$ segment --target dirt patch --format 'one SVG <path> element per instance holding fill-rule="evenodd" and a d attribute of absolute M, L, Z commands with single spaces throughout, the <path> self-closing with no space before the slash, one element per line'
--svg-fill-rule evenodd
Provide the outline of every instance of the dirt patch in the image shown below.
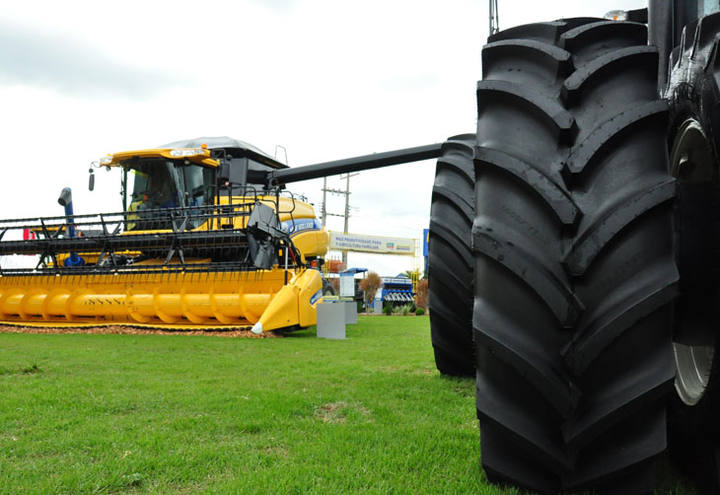
<path fill-rule="evenodd" d="M 361 405 L 351 405 L 343 401 L 323 404 L 315 409 L 314 416 L 325 423 L 334 424 L 342 424 L 346 422 L 348 413 L 351 409 L 359 412 L 364 416 L 368 416 L 372 413 L 366 408 Z"/>
<path fill-rule="evenodd" d="M 318 407 L 315 411 L 315 417 L 326 423 L 345 423 L 346 419 L 346 415 L 344 411 L 349 405 L 345 402 L 338 402 L 334 403 L 328 403 Z"/>
<path fill-rule="evenodd" d="M 0 333 L 54 334 L 116 334 L 139 335 L 166 335 L 170 336 L 187 335 L 194 335 L 221 337 L 258 338 L 275 338 L 284 336 L 280 333 L 271 331 L 260 335 L 253 334 L 250 330 L 237 329 L 227 330 L 222 329 L 192 330 L 177 329 L 177 330 L 157 328 L 143 328 L 128 326 L 106 326 L 74 328 L 57 328 L 35 327 L 9 326 L 0 326 Z"/>
<path fill-rule="evenodd" d="M 273 447 L 267 447 L 262 449 L 263 453 L 269 455 L 278 457 L 285 458 L 289 457 L 289 453 L 287 449 L 279 446 Z"/>
<path fill-rule="evenodd" d="M 363 406 L 357 406 L 357 410 L 363 414 L 365 416 L 370 416 L 372 412 Z"/>

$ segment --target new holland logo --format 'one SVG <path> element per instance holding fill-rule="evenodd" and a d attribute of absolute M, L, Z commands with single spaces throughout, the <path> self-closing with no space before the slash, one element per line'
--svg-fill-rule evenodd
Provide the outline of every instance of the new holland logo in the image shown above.
<path fill-rule="evenodd" d="M 320 289 L 312 296 L 310 300 L 310 304 L 313 305 L 323 296 L 322 289 Z"/>

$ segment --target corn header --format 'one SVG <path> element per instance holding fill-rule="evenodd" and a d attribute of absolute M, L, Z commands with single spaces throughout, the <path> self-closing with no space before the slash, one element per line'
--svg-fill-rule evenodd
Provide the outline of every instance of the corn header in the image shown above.
<path fill-rule="evenodd" d="M 0 255 L 37 255 L 37 265 L 29 268 L 7 268 L 0 265 L 0 324 L 53 327 L 115 325 L 179 329 L 221 329 L 252 328 L 254 333 L 313 325 L 316 321 L 316 306 L 322 298 L 323 281 L 319 270 L 328 244 L 328 237 L 317 221 L 313 206 L 283 189 L 286 183 L 351 171 L 379 167 L 438 156 L 439 144 L 291 169 L 247 143 L 227 138 L 204 138 L 173 143 L 155 149 L 117 153 L 103 158 L 98 166 L 119 167 L 121 175 L 122 212 L 85 215 L 74 215 L 70 189 L 64 189 L 58 202 L 66 208 L 64 216 L 0 220 Z"/>

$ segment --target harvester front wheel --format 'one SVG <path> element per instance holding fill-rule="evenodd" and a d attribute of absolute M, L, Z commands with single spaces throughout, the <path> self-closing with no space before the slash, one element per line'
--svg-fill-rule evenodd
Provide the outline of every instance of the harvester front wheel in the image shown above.
<path fill-rule="evenodd" d="M 570 19 L 513 28 L 492 36 L 483 50 L 483 80 L 477 84 L 478 122 L 475 153 L 476 213 L 471 232 L 475 264 L 473 329 L 477 358 L 477 412 L 480 422 L 483 465 L 490 481 L 515 484 L 544 494 L 589 489 L 603 492 L 652 493 L 654 460 L 666 447 L 666 401 L 674 380 L 671 321 L 678 275 L 674 260 L 671 218 L 676 185 L 667 172 L 666 134 L 668 107 L 657 95 L 657 50 L 647 45 L 647 28 L 641 24 L 590 19 Z"/>
<path fill-rule="evenodd" d="M 432 195 L 428 261 L 429 303 L 431 335 L 437 369 L 444 374 L 458 376 L 472 376 L 474 372 L 474 359 L 472 345 L 472 254 L 470 245 L 472 220 L 474 216 L 474 183 L 473 150 L 475 135 L 467 134 L 449 138 L 443 145 L 443 153 L 437 162 L 435 180 Z"/>

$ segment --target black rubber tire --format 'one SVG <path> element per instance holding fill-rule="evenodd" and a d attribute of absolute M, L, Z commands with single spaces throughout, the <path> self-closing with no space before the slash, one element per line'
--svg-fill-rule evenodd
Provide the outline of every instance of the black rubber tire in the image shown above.
<path fill-rule="evenodd" d="M 472 223 L 474 216 L 474 182 L 473 150 L 475 139 L 474 133 L 451 137 L 444 143 L 442 156 L 438 159 L 432 197 L 429 233 L 428 273 L 431 337 L 437 369 L 443 374 L 457 376 L 473 376 L 475 372 L 472 340 L 473 262 L 470 244 Z"/>
<path fill-rule="evenodd" d="M 647 45 L 647 28 L 641 24 L 590 19 L 573 19 L 511 28 L 490 38 L 483 50 L 483 80 L 477 84 L 478 122 L 475 153 L 476 215 L 471 232 L 475 266 L 473 329 L 477 358 L 477 412 L 480 423 L 483 468 L 491 482 L 512 484 L 543 493 L 592 489 L 605 493 L 653 493 L 655 458 L 666 449 L 666 403 L 673 387 L 672 305 L 676 296 L 678 275 L 674 261 L 672 227 L 675 181 L 667 172 L 666 136 L 668 107 L 657 95 L 657 50 Z"/>
<path fill-rule="evenodd" d="M 324 279 L 323 280 L 322 292 L 323 296 L 335 296 L 336 294 L 334 289 L 332 285 L 328 280 Z"/>
<path fill-rule="evenodd" d="M 688 156 L 694 167 L 683 171 L 673 170 L 673 174 L 678 175 L 678 203 L 676 211 L 676 241 L 681 293 L 675 313 L 676 330 L 674 339 L 677 344 L 714 347 L 714 357 L 709 362 L 708 370 L 699 371 L 708 382 L 701 397 L 691 400 L 681 398 L 683 374 L 679 368 L 676 384 L 677 393 L 669 408 L 669 431 L 670 451 L 673 459 L 697 481 L 703 493 L 720 493 L 720 358 L 720 305 L 720 189 L 718 159 L 720 152 L 720 108 L 718 102 L 720 91 L 717 81 L 720 76 L 720 42 L 715 38 L 720 31 L 720 14 L 713 14 L 685 27 L 681 45 L 674 50 L 670 62 L 666 96 L 670 102 L 671 123 L 668 144 L 672 154 L 686 122 L 693 121 L 700 125 L 706 138 L 706 155 L 700 159 L 698 147 Z M 676 359 L 682 350 L 676 349 Z"/>

